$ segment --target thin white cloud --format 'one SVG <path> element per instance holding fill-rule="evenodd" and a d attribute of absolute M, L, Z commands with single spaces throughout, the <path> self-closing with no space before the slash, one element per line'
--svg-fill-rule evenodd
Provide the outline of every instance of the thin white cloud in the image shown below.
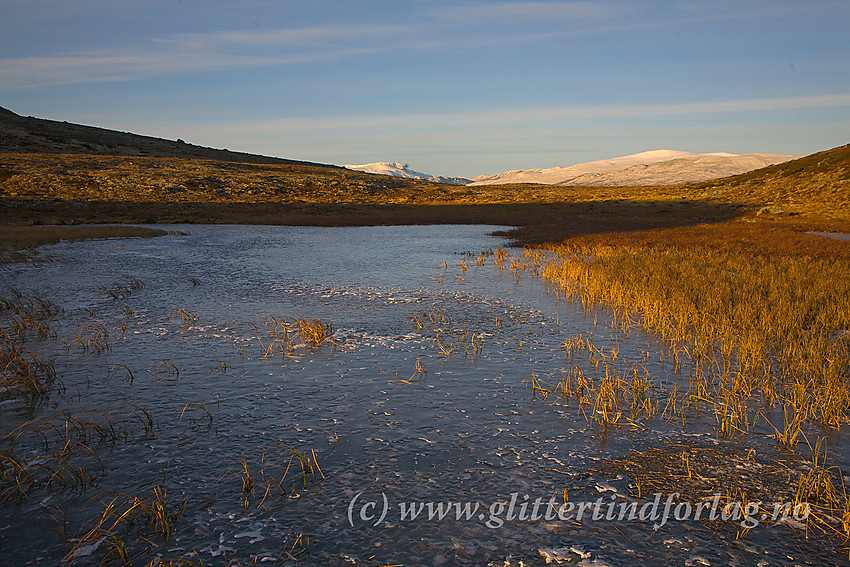
<path fill-rule="evenodd" d="M 359 25 L 345 25 L 339 24 L 320 26 L 254 31 L 237 30 L 202 33 L 179 34 L 171 37 L 155 38 L 155 42 L 168 44 L 181 49 L 204 50 L 213 51 L 235 47 L 255 47 L 266 48 L 294 46 L 306 47 L 320 45 L 339 45 L 362 40 L 376 41 L 392 37 L 399 37 L 411 31 L 408 25 L 379 25 L 375 24 Z"/>
<path fill-rule="evenodd" d="M 264 30 L 229 30 L 206 33 L 186 33 L 142 40 L 137 45 L 47 56 L 0 59 L 0 90 L 141 79 L 153 76 L 199 71 L 235 69 L 310 63 L 391 51 L 445 51 L 493 45 L 529 42 L 545 42 L 559 37 L 614 33 L 627 30 L 682 25 L 714 19 L 743 19 L 761 17 L 770 10 L 788 13 L 806 8 L 790 4 L 759 3 L 735 10 L 715 10 L 699 6 L 672 7 L 667 11 L 654 11 L 650 14 L 639 13 L 635 3 L 609 1 L 541 2 L 506 2 L 469 3 L 422 10 L 401 22 L 357 24 L 337 24 Z"/>
<path fill-rule="evenodd" d="M 289 53 L 266 55 L 243 55 L 230 53 L 171 51 L 152 53 L 112 55 L 104 53 L 82 54 L 47 57 L 36 57 L 0 59 L 0 90 L 6 89 L 51 86 L 112 81 L 129 81 L 157 75 L 199 71 L 259 67 L 317 62 L 347 56 L 363 55 L 380 51 L 379 47 L 342 46 L 336 49 L 303 53 Z"/>
<path fill-rule="evenodd" d="M 463 4 L 457 6 L 443 7 L 433 12 L 434 17 L 468 24 L 500 22 L 514 24 L 521 21 L 553 22 L 554 20 L 575 23 L 576 18 L 583 21 L 591 19 L 602 19 L 632 11 L 627 4 L 621 2 L 589 1 L 572 1 L 568 2 L 490 2 Z"/>
<path fill-rule="evenodd" d="M 427 37 L 418 26 L 403 25 L 330 25 L 325 26 L 258 31 L 227 31 L 208 33 L 180 34 L 151 40 L 149 45 L 131 49 L 94 51 L 53 56 L 0 59 L 0 89 L 112 81 L 131 80 L 163 74 L 312 63 L 393 50 L 442 47 L 439 39 Z"/>
<path fill-rule="evenodd" d="M 257 121 L 222 121 L 200 126 L 192 124 L 194 130 L 205 129 L 210 133 L 218 131 L 262 133 L 288 133 L 302 131 L 356 131 L 379 130 L 428 131 L 435 130 L 446 131 L 507 128 L 514 124 L 526 129 L 542 121 L 550 125 L 548 129 L 560 127 L 557 123 L 583 119 L 656 117 L 667 116 L 752 113 L 850 107 L 850 94 L 835 94 L 793 97 L 744 99 L 723 101 L 706 101 L 670 104 L 569 106 L 538 108 L 519 108 L 483 111 L 470 111 L 443 113 L 419 113 L 392 115 L 336 116 L 309 118 L 288 118 Z"/>

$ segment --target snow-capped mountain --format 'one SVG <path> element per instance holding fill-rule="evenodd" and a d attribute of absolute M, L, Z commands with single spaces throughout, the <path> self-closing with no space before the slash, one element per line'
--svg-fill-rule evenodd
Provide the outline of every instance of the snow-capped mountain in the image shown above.
<path fill-rule="evenodd" d="M 370 173 L 417 179 L 421 179 L 434 182 L 458 185 L 466 185 L 472 181 L 469 179 L 458 177 L 451 177 L 435 176 L 412 170 L 404 165 L 393 162 L 377 162 L 368 164 L 356 165 L 349 164 L 341 166 L 346 168 Z"/>
<path fill-rule="evenodd" d="M 615 158 L 593 161 L 570 166 L 544 169 L 516 170 L 493 175 L 478 176 L 472 179 L 472 185 L 483 185 L 517 183 L 536 183 L 569 186 L 611 186 L 666 185 L 689 182 L 699 182 L 743 173 L 796 158 L 796 156 L 769 154 L 747 154 L 741 155 L 722 152 L 699 154 L 691 152 L 671 150 L 654 150 Z"/>

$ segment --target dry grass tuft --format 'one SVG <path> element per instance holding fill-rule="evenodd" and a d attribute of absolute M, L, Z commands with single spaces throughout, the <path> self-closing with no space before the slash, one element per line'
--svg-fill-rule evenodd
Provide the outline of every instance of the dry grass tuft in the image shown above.
<path fill-rule="evenodd" d="M 333 330 L 330 322 L 326 322 L 320 319 L 314 319 L 299 318 L 295 322 L 299 335 L 304 343 L 312 347 L 318 347 L 327 340 L 332 340 Z"/>
<path fill-rule="evenodd" d="M 87 530 L 77 539 L 75 544 L 62 561 L 63 565 L 71 564 L 80 556 L 88 555 L 101 546 L 106 548 L 103 559 L 104 562 L 116 561 L 124 565 L 130 564 L 131 557 L 124 539 L 134 531 L 145 537 L 156 536 L 166 541 L 171 537 L 175 524 L 182 515 L 185 505 L 184 501 L 173 506 L 169 504 L 166 490 L 161 486 L 155 486 L 152 497 L 146 498 L 128 494 L 117 494 L 109 502 L 103 501 L 104 510 L 93 526 Z"/>

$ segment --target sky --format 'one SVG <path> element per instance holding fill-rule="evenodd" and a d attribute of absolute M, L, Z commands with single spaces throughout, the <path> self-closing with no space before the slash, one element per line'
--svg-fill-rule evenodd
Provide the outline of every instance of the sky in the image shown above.
<path fill-rule="evenodd" d="M 562 166 L 656 149 L 806 155 L 850 142 L 850 0 L 676 1 L 371 1 L 74 0 L 0 0 L 0 105 L 16 113 L 186 141 L 201 145 L 323 163 L 343 164 L 394 161 L 431 174 L 468 177 L 510 170 Z"/>

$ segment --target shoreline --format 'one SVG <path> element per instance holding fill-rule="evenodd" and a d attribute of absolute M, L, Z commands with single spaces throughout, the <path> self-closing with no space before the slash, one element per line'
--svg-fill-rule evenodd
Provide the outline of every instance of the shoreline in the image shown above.
<path fill-rule="evenodd" d="M 643 248 L 694 248 L 731 251 L 760 256 L 779 256 L 850 259 L 850 248 L 846 240 L 826 238 L 815 233 L 850 233 L 850 222 L 819 216 L 760 216 L 745 208 L 702 202 L 672 205 L 663 201 L 625 201 L 489 204 L 416 204 L 308 203 L 294 204 L 270 203 L 37 202 L 15 203 L 0 199 L 0 249 L 21 250 L 61 241 L 119 237 L 151 237 L 167 234 L 155 225 L 180 224 L 189 227 L 198 224 L 337 227 L 344 226 L 441 225 L 469 224 L 514 227 L 494 234 L 510 239 L 509 246 L 546 248 L 563 245 L 586 245 L 629 246 Z"/>

